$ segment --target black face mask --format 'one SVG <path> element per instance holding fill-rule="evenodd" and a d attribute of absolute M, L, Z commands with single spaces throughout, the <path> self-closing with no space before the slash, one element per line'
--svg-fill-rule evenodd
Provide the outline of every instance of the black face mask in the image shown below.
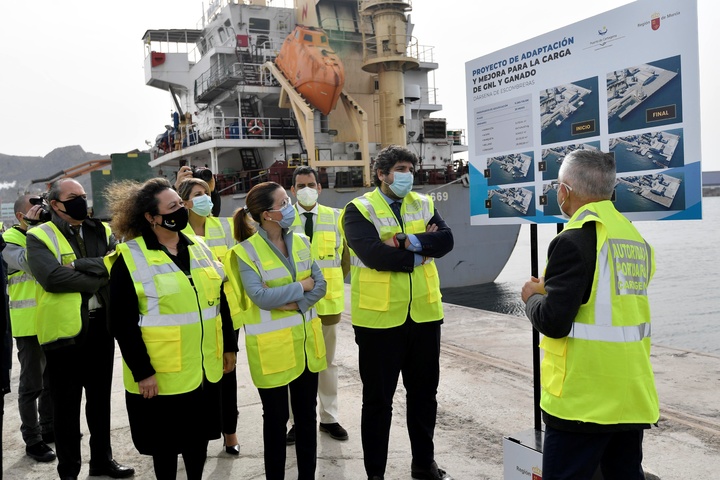
<path fill-rule="evenodd" d="M 171 213 L 167 214 L 157 214 L 162 217 L 162 221 L 159 225 L 164 228 L 171 231 L 178 232 L 182 230 L 187 226 L 188 222 L 188 210 L 185 208 L 180 208 L 175 211 Z"/>
<path fill-rule="evenodd" d="M 81 221 L 87 218 L 87 199 L 81 196 L 79 196 L 72 199 L 65 201 L 57 200 L 61 203 L 65 206 L 65 213 L 75 220 Z"/>

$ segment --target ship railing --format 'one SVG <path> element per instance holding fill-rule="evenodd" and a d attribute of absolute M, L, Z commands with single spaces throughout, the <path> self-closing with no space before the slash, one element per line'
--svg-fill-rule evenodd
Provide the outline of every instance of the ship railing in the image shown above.
<path fill-rule="evenodd" d="M 190 147 L 209 140 L 297 140 L 299 136 L 297 127 L 293 120 L 286 118 L 254 117 L 224 117 L 220 116 L 212 119 L 210 124 L 193 123 L 185 125 L 181 125 L 176 129 L 169 128 L 165 133 L 158 135 L 154 149 L 153 147 L 154 159 L 175 151 Z"/>
<path fill-rule="evenodd" d="M 277 85 L 271 77 L 262 73 L 261 68 L 262 63 L 235 62 L 225 66 L 215 65 L 201 74 L 195 82 L 195 100 L 201 103 L 206 103 L 202 100 L 209 100 L 207 96 L 214 98 L 213 91 L 219 89 L 226 91 L 231 87 L 237 84 L 246 85 L 269 86 Z"/>
<path fill-rule="evenodd" d="M 384 35 L 380 36 L 372 35 L 365 35 L 364 62 L 375 59 L 391 56 L 403 56 L 409 59 L 418 59 L 420 49 L 416 38 L 409 35 L 397 34 L 399 35 Z M 405 45 L 404 52 L 389 52 L 385 50 L 386 44 L 393 45 Z"/>

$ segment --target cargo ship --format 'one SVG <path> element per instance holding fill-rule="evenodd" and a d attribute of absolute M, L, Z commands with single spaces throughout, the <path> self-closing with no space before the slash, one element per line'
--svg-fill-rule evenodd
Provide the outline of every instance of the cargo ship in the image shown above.
<path fill-rule="evenodd" d="M 162 126 L 151 149 L 150 167 L 160 167 L 170 177 L 182 164 L 208 168 L 216 174 L 216 188 L 222 196 L 222 216 L 229 216 L 244 203 L 246 192 L 259 181 L 274 181 L 290 189 L 293 169 L 303 164 L 317 168 L 323 188 L 320 199 L 323 204 L 340 208 L 372 188 L 371 167 L 375 155 L 386 145 L 404 145 L 419 157 L 413 189 L 433 197 L 437 209 L 455 233 L 455 250 L 437 262 L 443 287 L 457 287 L 493 282 L 513 252 L 520 226 L 471 226 L 467 164 L 455 155 L 467 151 L 463 130 L 449 127 L 445 119 L 436 116 L 442 109 L 433 80 L 438 65 L 432 47 L 423 46 L 411 34 L 413 26 L 409 20 L 412 0 L 297 0 L 290 6 L 276 6 L 265 0 L 216 0 L 207 7 L 196 29 L 148 29 L 143 36 L 145 83 L 168 94 L 174 110 L 170 119 L 157 119 Z"/>

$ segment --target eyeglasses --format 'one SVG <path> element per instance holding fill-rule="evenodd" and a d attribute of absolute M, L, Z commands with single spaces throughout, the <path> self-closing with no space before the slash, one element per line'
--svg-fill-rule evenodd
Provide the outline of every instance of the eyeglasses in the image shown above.
<path fill-rule="evenodd" d="M 271 210 L 269 211 L 280 211 L 285 209 L 291 203 L 291 199 L 289 197 L 285 197 L 285 198 L 282 202 L 280 208 Z"/>
<path fill-rule="evenodd" d="M 563 182 L 558 182 L 560 183 L 555 184 L 555 189 L 559 191 L 561 185 L 564 185 L 568 191 L 568 192 L 572 192 L 573 190 L 573 188 L 567 184 Z"/>

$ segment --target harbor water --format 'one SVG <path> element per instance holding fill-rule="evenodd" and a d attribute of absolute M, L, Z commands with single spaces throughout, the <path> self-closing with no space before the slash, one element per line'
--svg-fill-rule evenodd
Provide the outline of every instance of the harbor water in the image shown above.
<path fill-rule="evenodd" d="M 649 289 L 653 325 L 652 329 L 653 343 L 667 346 L 720 355 L 720 301 L 718 293 L 713 290 L 715 276 L 720 269 L 720 243 L 717 238 L 720 227 L 720 197 L 703 197 L 703 220 L 634 222 L 639 231 L 655 249 L 656 272 Z M 494 283 L 460 288 L 443 289 L 443 302 L 525 317 L 524 306 L 520 298 L 520 290 L 530 275 L 530 226 L 522 226 L 517 244 L 506 266 Z M 539 270 L 543 272 L 548 244 L 556 233 L 556 225 L 538 225 Z M 476 252 L 477 255 L 492 255 L 492 252 Z"/>

